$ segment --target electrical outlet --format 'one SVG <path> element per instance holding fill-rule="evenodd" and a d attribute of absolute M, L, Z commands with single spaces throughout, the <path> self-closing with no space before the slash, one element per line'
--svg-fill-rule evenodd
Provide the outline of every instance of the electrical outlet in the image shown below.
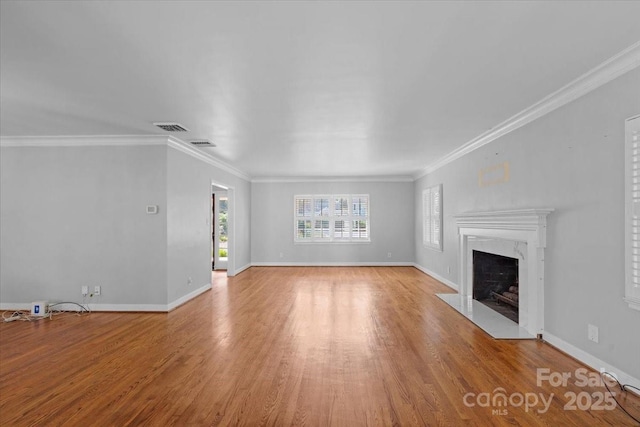
<path fill-rule="evenodd" d="M 391 258 L 392 257 L 392 253 L 390 252 L 387 253 L 387 258 Z"/>
<path fill-rule="evenodd" d="M 94 290 L 93 295 L 98 296 L 102 295 L 101 294 L 101 286 L 94 286 Z"/>
<path fill-rule="evenodd" d="M 451 272 L 451 268 L 449 265 L 447 268 L 447 273 L 450 274 Z"/>
<path fill-rule="evenodd" d="M 88 291 L 88 286 L 82 286 L 81 288 L 81 292 L 82 296 L 87 296 L 89 292 Z"/>
<path fill-rule="evenodd" d="M 600 342 L 599 341 L 599 332 L 598 327 L 590 324 L 588 326 L 588 339 L 596 343 Z"/>
<path fill-rule="evenodd" d="M 282 257 L 284 256 L 282 252 L 280 252 L 279 255 L 280 258 L 284 258 Z"/>
<path fill-rule="evenodd" d="M 188 277 L 187 283 L 188 285 L 192 285 L 192 278 L 190 277 Z"/>

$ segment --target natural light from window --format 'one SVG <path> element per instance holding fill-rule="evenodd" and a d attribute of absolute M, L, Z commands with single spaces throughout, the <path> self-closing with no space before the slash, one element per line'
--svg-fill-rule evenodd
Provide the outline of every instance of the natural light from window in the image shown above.
<path fill-rule="evenodd" d="M 294 200 L 294 242 L 305 243 L 370 242 L 370 224 L 369 195 L 295 195 Z"/>

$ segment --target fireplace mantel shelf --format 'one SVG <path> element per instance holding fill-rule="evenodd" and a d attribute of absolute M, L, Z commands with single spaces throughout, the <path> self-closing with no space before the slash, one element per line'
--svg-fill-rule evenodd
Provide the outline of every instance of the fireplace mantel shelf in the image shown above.
<path fill-rule="evenodd" d="M 531 209 L 509 210 L 482 212 L 472 212 L 455 215 L 456 222 L 459 227 L 490 228 L 505 229 L 528 230 L 535 230 L 546 221 L 546 216 L 555 210 L 551 208 L 542 208 L 538 209 Z"/>

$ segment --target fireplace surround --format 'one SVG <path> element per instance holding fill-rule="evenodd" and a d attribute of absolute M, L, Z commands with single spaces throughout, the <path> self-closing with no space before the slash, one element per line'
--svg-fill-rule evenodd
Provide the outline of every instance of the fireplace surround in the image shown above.
<path fill-rule="evenodd" d="M 519 267 L 519 326 L 534 336 L 542 334 L 544 329 L 544 289 L 545 285 L 544 264 L 544 251 L 546 247 L 546 218 L 554 209 L 530 209 L 464 213 L 455 216 L 459 237 L 459 295 L 469 301 L 473 295 L 473 285 L 472 274 L 473 262 L 472 251 L 476 250 L 506 256 L 520 258 Z"/>

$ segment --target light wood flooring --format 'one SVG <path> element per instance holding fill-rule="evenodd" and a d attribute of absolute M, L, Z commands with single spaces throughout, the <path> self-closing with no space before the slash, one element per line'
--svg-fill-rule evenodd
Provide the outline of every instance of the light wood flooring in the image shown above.
<path fill-rule="evenodd" d="M 412 267 L 326 268 L 254 267 L 229 280 L 216 272 L 212 290 L 169 313 L 93 313 L 85 316 L 61 315 L 49 321 L 0 323 L 0 426 L 131 426 L 291 425 L 334 426 L 387 425 L 416 426 L 506 425 L 533 426 L 636 426 L 621 410 L 564 410 L 572 393 L 603 394 L 604 387 L 578 387 L 572 378 L 566 386 L 552 387 L 547 382 L 537 385 L 536 368 L 549 368 L 551 372 L 572 373 L 584 366 L 543 342 L 534 340 L 494 340 L 434 295 L 452 290 Z M 529 393 L 551 400 L 546 412 L 542 401 L 526 409 L 518 396 Z M 501 393 L 512 399 L 503 406 L 485 404 L 484 397 Z M 626 405 L 640 415 L 637 397 L 618 395 Z"/>

